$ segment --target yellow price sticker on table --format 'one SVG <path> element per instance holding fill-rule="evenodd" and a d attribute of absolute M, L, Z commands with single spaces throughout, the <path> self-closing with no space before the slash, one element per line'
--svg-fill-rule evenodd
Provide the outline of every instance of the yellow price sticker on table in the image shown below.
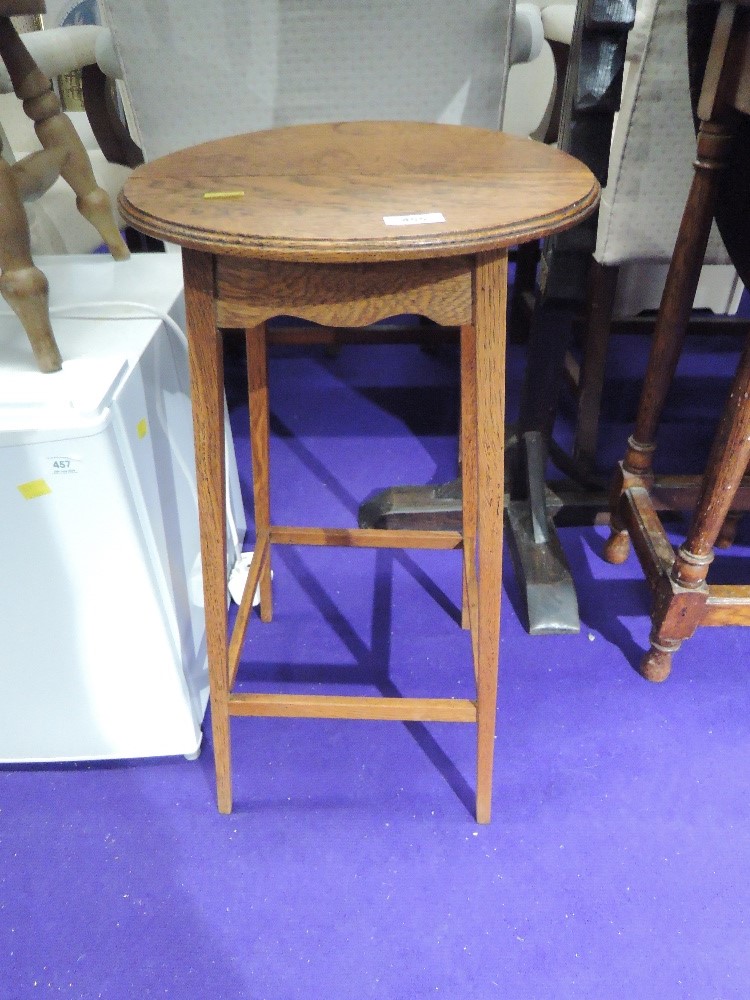
<path fill-rule="evenodd" d="M 202 195 L 204 199 L 228 199 L 244 197 L 245 193 L 242 189 L 235 191 L 226 191 L 206 192 Z"/>

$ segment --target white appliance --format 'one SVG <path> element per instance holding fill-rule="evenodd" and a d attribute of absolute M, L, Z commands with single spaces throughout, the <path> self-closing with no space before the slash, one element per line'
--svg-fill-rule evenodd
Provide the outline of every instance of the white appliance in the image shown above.
<path fill-rule="evenodd" d="M 104 256 L 51 257 L 37 261 L 49 278 L 52 325 L 65 362 L 61 373 L 39 374 L 20 324 L 0 299 L 0 632 L 0 762 L 53 761 L 198 754 L 208 686 L 187 352 L 184 336 L 156 314 L 165 313 L 185 329 L 181 265 L 179 254 L 141 254 L 121 263 Z M 233 448 L 228 432 L 228 575 L 239 556 L 245 525 Z"/>

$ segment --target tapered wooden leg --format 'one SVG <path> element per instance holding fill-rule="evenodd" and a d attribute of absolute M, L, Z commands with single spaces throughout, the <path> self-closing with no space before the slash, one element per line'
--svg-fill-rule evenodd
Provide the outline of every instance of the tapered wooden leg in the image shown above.
<path fill-rule="evenodd" d="M 638 476 L 647 481 L 651 475 L 656 433 L 668 391 L 672 383 L 683 345 L 713 219 L 720 171 L 726 161 L 732 137 L 732 131 L 721 123 L 703 122 L 700 129 L 694 176 L 678 234 L 656 323 L 633 435 L 629 439 L 622 467 L 625 474 Z M 611 517 L 611 536 L 605 547 L 604 556 L 609 562 L 621 562 L 627 553 L 627 536 L 619 511 L 619 492 L 615 487 Z"/>
<path fill-rule="evenodd" d="M 266 333 L 265 324 L 246 330 L 246 350 L 249 400 L 250 430 L 256 540 L 268 533 L 270 522 L 270 504 L 269 475 L 270 459 L 269 436 L 269 408 L 267 374 Z M 268 557 L 260 576 L 260 615 L 262 621 L 269 622 L 272 618 L 271 561 Z"/>
<path fill-rule="evenodd" d="M 468 580 L 476 579 L 477 499 L 477 443 L 476 432 L 477 420 L 476 355 L 476 336 L 473 326 L 463 326 L 461 330 L 461 460 L 462 495 L 463 552 L 464 565 L 462 595 L 462 629 L 470 628 Z"/>
<path fill-rule="evenodd" d="M 226 492 L 225 481 L 223 356 L 221 338 L 214 321 L 213 262 L 211 254 L 183 249 L 183 262 L 197 479 L 207 646 L 218 807 L 221 813 L 230 813 L 232 808 L 230 745 L 226 578 Z"/>
<path fill-rule="evenodd" d="M 480 824 L 490 821 L 498 674 L 504 502 L 504 402 L 507 277 L 507 252 L 497 251 L 476 256 L 474 280 L 474 324 L 476 332 L 477 409 L 478 557 L 479 562 L 478 603 L 477 723 L 478 735 L 476 818 Z"/>

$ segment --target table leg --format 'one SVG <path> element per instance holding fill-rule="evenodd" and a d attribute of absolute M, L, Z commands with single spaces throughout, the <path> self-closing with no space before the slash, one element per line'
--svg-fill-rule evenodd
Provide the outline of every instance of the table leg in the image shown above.
<path fill-rule="evenodd" d="M 476 430 L 477 424 L 476 371 L 476 334 L 473 326 L 463 326 L 461 331 L 461 455 L 463 560 L 462 611 L 462 629 L 472 628 L 470 609 L 470 592 L 469 581 L 476 577 L 477 505 L 477 447 Z"/>
<path fill-rule="evenodd" d="M 256 546 L 260 543 L 262 537 L 268 533 L 270 525 L 270 486 L 269 409 L 267 374 L 266 329 L 264 324 L 259 326 L 246 330 L 246 347 L 250 426 L 251 455 L 252 463 Z M 270 557 L 266 560 L 260 576 L 260 616 L 262 621 L 270 622 L 272 618 L 271 563 Z"/>
<path fill-rule="evenodd" d="M 221 337 L 214 320 L 213 259 L 210 254 L 183 249 L 183 259 L 197 480 L 207 646 L 218 807 L 221 813 L 230 813 L 232 806 L 230 747 L 226 576 L 226 511 L 223 358 Z"/>
<path fill-rule="evenodd" d="M 496 251 L 477 255 L 474 276 L 474 322 L 476 333 L 477 410 L 476 435 L 477 440 L 478 532 L 478 575 L 477 752 L 477 782 L 476 813 L 479 824 L 490 822 L 498 675 L 504 503 L 504 436 L 506 317 L 507 291 L 507 251 Z"/>

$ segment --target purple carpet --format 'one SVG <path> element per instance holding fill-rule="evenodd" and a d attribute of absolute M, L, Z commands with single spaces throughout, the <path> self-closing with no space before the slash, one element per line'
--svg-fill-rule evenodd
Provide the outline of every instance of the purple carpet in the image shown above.
<path fill-rule="evenodd" d="M 750 994 L 750 630 L 703 629 L 681 649 L 667 684 L 650 686 L 633 671 L 649 632 L 647 593 L 636 559 L 612 568 L 599 558 L 604 528 L 567 528 L 560 532 L 578 588 L 583 628 L 578 636 L 532 638 L 525 632 L 510 560 L 506 560 L 493 823 L 479 828 L 472 819 L 476 737 L 472 726 L 242 719 L 233 722 L 235 812 L 227 818 L 216 813 L 210 727 L 200 759 L 4 768 L 0 775 L 0 998 L 63 997 L 112 1000 L 349 1000 L 445 997 L 451 1000 L 745 1000 Z M 274 556 L 275 620 L 267 626 L 253 618 L 240 675 L 246 688 L 472 696 L 468 635 L 459 628 L 460 568 L 456 554 L 283 549 Z M 430 355 L 413 346 L 346 347 L 333 359 L 320 350 L 277 349 L 271 360 L 273 495 L 276 521 L 352 525 L 360 502 L 382 485 L 446 481 L 456 473 L 456 352 L 447 346 Z M 731 369 L 738 343 L 693 344 L 668 412 L 668 456 L 696 462 Z M 618 458 L 633 415 L 646 340 L 616 337 L 605 416 L 602 462 Z M 230 364 L 229 395 L 241 469 L 248 467 L 247 418 L 238 364 Z M 720 559 L 739 580 L 748 553 L 747 536 Z M 524 351 L 512 349 L 508 398 L 516 400 Z"/>

